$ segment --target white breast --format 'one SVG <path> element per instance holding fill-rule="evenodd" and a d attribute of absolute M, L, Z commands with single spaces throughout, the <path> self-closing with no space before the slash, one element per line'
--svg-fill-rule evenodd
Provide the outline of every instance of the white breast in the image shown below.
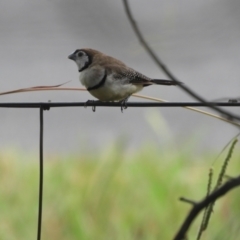
<path fill-rule="evenodd" d="M 96 85 L 101 81 L 104 76 L 104 69 L 97 67 L 91 67 L 93 68 L 88 68 L 82 71 L 79 78 L 81 83 L 87 88 L 92 87 Z"/>
<path fill-rule="evenodd" d="M 144 87 L 141 85 L 126 84 L 126 81 L 122 81 L 125 79 L 117 79 L 117 80 L 112 76 L 114 75 L 108 75 L 106 79 L 105 84 L 101 87 L 97 89 L 90 91 L 91 94 L 95 97 L 101 101 L 119 101 L 125 99 L 134 93 L 139 91 Z"/>

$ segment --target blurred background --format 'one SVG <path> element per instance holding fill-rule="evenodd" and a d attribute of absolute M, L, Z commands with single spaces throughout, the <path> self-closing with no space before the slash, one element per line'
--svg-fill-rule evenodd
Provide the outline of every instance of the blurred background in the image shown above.
<path fill-rule="evenodd" d="M 66 1 L 58 0 L 26 1 L 11 0 L 13 1 L 0 1 L 0 57 L 0 92 L 21 88 L 39 85 L 52 85 L 70 81 L 66 86 L 73 87 L 80 87 L 79 76 L 76 65 L 66 57 L 76 49 L 87 47 L 94 48 L 123 61 L 133 68 L 150 77 L 157 78 L 167 78 L 162 72 L 152 61 L 140 45 L 131 28 L 124 11 L 122 1 L 102 0 L 70 0 Z M 146 1 L 130 0 L 130 6 L 135 18 L 150 45 L 176 76 L 188 86 L 208 100 L 212 100 L 224 97 L 239 97 L 240 93 L 239 69 L 240 53 L 239 43 L 240 33 L 239 25 L 240 17 L 239 12 L 240 2 L 233 0 L 228 1 L 206 0 L 198 1 L 184 0 L 180 1 L 172 0 L 150 0 Z M 64 108 L 52 109 L 44 113 L 45 125 L 45 151 L 63 153 L 80 152 L 86 149 L 101 148 L 119 138 L 124 138 L 129 149 L 135 149 L 150 139 L 163 146 L 171 141 L 177 144 L 185 142 L 190 139 L 195 141 L 198 151 L 212 149 L 219 150 L 237 133 L 236 128 L 226 123 L 180 108 L 130 108 L 121 113 L 119 108 L 97 108 L 94 114 L 90 108 Z M 33 152 L 38 149 L 39 113 L 37 109 L 6 109 L 0 108 L 0 149 L 15 148 Z M 0 97 L 1 102 L 38 102 L 50 101 L 86 101 L 94 98 L 86 92 L 47 91 L 41 92 L 14 94 Z M 171 101 L 194 101 L 177 87 L 156 86 L 144 89 L 141 93 L 145 95 L 162 98 Z M 140 101 L 131 96 L 130 101 Z M 239 109 L 230 109 L 240 114 Z"/>
<path fill-rule="evenodd" d="M 89 240 L 124 239 L 171 239 L 186 215 L 190 206 L 178 201 L 180 195 L 197 201 L 206 195 L 207 176 L 210 166 L 214 171 L 213 185 L 229 148 L 215 161 L 217 155 L 231 138 L 238 133 L 238 129 L 227 123 L 181 108 L 129 108 L 122 113 L 119 108 L 97 107 L 95 114 L 89 106 L 88 108 L 54 108 L 44 112 L 44 151 L 46 155 L 44 164 L 44 195 L 42 239 L 85 239 Z M 78 48 L 90 47 L 120 59 L 133 68 L 152 78 L 166 78 L 162 71 L 155 65 L 140 45 L 131 28 L 124 11 L 122 1 L 104 0 L 27 0 L 16 0 L 6 1 L 0 0 L 0 92 L 21 88 L 43 85 L 52 85 L 72 81 L 65 86 L 81 88 L 77 66 L 66 57 Z M 187 0 L 130 0 L 130 6 L 136 20 L 150 45 L 178 79 L 208 100 L 213 100 L 225 97 L 233 98 L 240 96 L 239 66 L 240 58 L 240 17 L 239 13 L 240 1 L 206 0 L 197 1 Z M 0 108 L 0 239 L 35 239 L 37 223 L 38 185 L 39 109 L 8 109 Z M 239 222 L 239 194 L 237 189 L 217 202 L 209 229 L 203 239 L 237 239 L 240 233 Z M 48 91 L 0 96 L 0 102 L 84 102 L 93 98 L 88 92 L 66 91 Z M 176 87 L 155 86 L 144 89 L 141 94 L 173 101 L 196 101 Z M 227 172 L 228 176 L 239 176 L 239 144 L 237 144 Z M 200 223 L 200 217 L 191 229 L 189 239 L 195 239 Z M 227 110 L 240 114 L 239 108 Z M 141 101 L 131 96 L 130 101 Z M 171 222 L 171 227 L 165 224 Z"/>

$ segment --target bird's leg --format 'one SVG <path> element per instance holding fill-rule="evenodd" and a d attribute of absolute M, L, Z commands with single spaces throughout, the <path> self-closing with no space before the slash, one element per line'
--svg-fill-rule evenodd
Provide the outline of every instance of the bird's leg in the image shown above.
<path fill-rule="evenodd" d="M 102 102 L 98 100 L 88 100 L 87 102 L 86 100 L 84 107 L 86 108 L 87 107 L 89 103 L 93 104 L 97 102 Z M 96 110 L 96 106 L 94 105 L 92 105 L 92 111 L 95 112 Z"/>
<path fill-rule="evenodd" d="M 121 112 L 123 112 L 123 109 L 127 109 L 128 105 L 127 107 L 127 102 L 130 96 L 130 95 L 124 99 L 120 101 L 121 105 Z"/>

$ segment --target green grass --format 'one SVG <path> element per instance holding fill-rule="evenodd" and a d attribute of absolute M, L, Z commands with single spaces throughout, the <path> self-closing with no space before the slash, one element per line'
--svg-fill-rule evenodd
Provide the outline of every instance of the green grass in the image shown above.
<path fill-rule="evenodd" d="M 132 240 L 172 239 L 191 206 L 177 199 L 181 196 L 195 200 L 199 200 L 206 194 L 208 171 L 217 154 L 195 155 L 187 147 L 175 148 L 168 146 L 161 147 L 150 144 L 146 144 L 136 152 L 128 152 L 121 143 L 116 143 L 119 147 L 108 146 L 105 150 L 73 156 L 45 156 L 44 175 L 44 190 L 42 239 L 75 240 L 79 239 L 88 240 Z M 0 153 L 0 239 L 8 240 L 23 239 L 36 239 L 38 200 L 38 158 L 20 152 L 7 151 Z M 216 239 L 236 240 L 240 234 L 240 187 L 218 201 L 214 209 L 214 213 L 210 221 L 209 227 L 201 239 Z M 230 163 L 228 174 L 234 176 L 240 173 L 240 155 L 237 148 Z M 189 233 L 189 239 L 196 239 L 200 218 L 194 224 Z M 216 178 L 223 159 L 219 159 L 214 165 L 214 173 Z"/>

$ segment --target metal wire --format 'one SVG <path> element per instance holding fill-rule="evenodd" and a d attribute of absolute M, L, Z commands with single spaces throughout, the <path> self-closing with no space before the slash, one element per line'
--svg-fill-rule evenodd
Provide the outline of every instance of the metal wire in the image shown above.
<path fill-rule="evenodd" d="M 104 107 L 121 107 L 121 103 L 117 102 L 103 102 L 93 101 L 90 101 L 86 102 L 30 102 L 4 103 L 0 103 L 0 108 L 39 108 L 43 107 L 44 109 L 48 109 L 54 107 L 85 107 L 90 106 L 95 107 L 93 106 Z M 240 106 L 240 102 L 208 102 L 204 103 L 198 102 L 166 102 L 162 103 L 158 102 L 128 102 L 126 103 L 127 107 L 207 107 L 210 105 L 220 106 L 225 107 L 236 107 Z"/>
<path fill-rule="evenodd" d="M 40 109 L 40 133 L 39 150 L 39 196 L 38 213 L 38 219 L 37 236 L 37 240 L 40 240 L 41 238 L 41 234 L 42 216 L 42 209 L 43 191 L 43 116 L 44 108 L 41 104 Z"/>

